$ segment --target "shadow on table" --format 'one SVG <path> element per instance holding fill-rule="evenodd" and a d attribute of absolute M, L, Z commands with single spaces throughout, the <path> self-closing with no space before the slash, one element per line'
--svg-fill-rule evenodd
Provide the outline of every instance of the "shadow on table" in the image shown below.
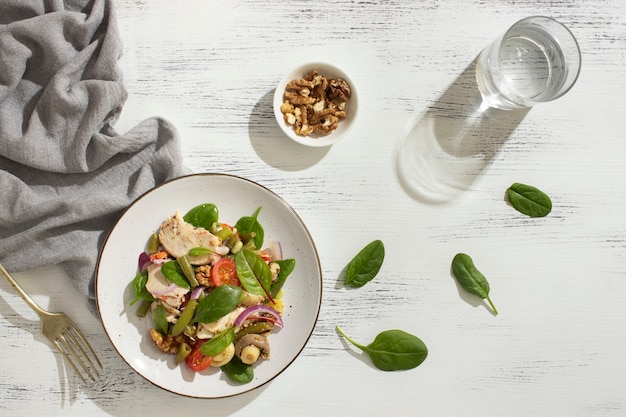
<path fill-rule="evenodd" d="M 273 102 L 274 90 L 271 90 L 261 98 L 252 111 L 249 122 L 249 133 L 252 146 L 259 157 L 269 165 L 275 168 L 287 171 L 300 171 L 316 164 L 328 153 L 330 147 L 317 148 L 304 146 L 293 141 L 282 132 L 276 121 L 273 110 Z"/>
<path fill-rule="evenodd" d="M 426 112 L 411 123 L 404 133 L 397 149 L 397 174 L 401 183 L 407 194 L 419 201 L 434 204 L 440 204 L 452 201 L 469 189 L 476 179 L 481 174 L 525 116 L 529 110 L 507 111 L 482 107 L 482 101 L 475 78 L 475 59 L 434 104 L 430 106 Z"/>

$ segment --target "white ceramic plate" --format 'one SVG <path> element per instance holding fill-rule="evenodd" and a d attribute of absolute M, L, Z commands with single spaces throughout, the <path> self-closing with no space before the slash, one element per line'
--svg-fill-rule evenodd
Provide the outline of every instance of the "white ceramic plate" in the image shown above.
<path fill-rule="evenodd" d="M 273 192 L 251 181 L 238 177 L 220 174 L 198 174 L 179 178 L 157 187 L 138 198 L 123 214 L 106 239 L 98 262 L 95 285 L 98 308 L 106 333 L 121 356 L 132 368 L 150 382 L 166 390 L 190 397 L 217 398 L 235 395 L 254 389 L 272 380 L 293 362 L 305 346 L 315 326 L 320 309 L 322 281 L 319 259 L 315 245 L 305 225 L 289 205 Z M 255 364 L 253 381 L 244 385 L 231 382 L 219 369 L 210 368 L 198 374 L 175 363 L 174 356 L 162 353 L 154 346 L 149 334 L 152 320 L 149 315 L 143 319 L 136 316 L 137 305 L 128 306 L 134 294 L 131 283 L 137 271 L 138 256 L 144 249 L 150 234 L 157 230 L 162 221 L 179 209 L 183 214 L 196 205 L 213 202 L 218 208 L 220 221 L 233 223 L 243 216 L 251 216 L 258 207 L 262 207 L 258 218 L 265 231 L 265 241 L 279 241 L 282 246 L 284 258 L 295 258 L 296 266 L 284 285 L 284 328 L 270 335 L 271 358 Z"/>

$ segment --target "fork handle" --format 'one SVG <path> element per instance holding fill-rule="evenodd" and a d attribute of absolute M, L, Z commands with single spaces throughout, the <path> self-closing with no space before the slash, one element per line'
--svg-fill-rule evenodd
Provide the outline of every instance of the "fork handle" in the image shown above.
<path fill-rule="evenodd" d="M 4 277 L 14 288 L 18 293 L 33 310 L 39 315 L 43 312 L 43 309 L 36 303 L 33 300 L 17 283 L 4 267 L 1 263 L 0 265 L 0 272 Z"/>

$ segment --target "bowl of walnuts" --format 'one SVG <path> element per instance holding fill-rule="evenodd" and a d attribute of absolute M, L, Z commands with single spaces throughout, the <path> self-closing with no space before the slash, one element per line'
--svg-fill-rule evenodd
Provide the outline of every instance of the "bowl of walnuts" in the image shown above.
<path fill-rule="evenodd" d="M 358 100 L 354 84 L 347 74 L 336 67 L 325 63 L 316 62 L 298 66 L 287 73 L 279 83 L 274 93 L 273 106 L 276 119 L 279 125 L 286 135 L 295 141 L 306 146 L 318 147 L 329 146 L 339 141 L 348 134 L 355 121 L 358 105 Z"/>

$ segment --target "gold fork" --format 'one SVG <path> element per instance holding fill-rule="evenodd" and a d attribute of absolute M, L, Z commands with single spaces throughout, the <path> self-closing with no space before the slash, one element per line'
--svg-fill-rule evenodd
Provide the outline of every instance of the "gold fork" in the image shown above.
<path fill-rule="evenodd" d="M 86 382 L 81 369 L 89 376 L 91 380 L 96 381 L 99 376 L 98 369 L 102 370 L 103 366 L 92 348 L 82 333 L 69 317 L 63 313 L 52 313 L 45 310 L 38 306 L 29 295 L 25 293 L 22 289 L 0 263 L 0 272 L 15 289 L 32 309 L 36 312 L 41 321 L 43 335 L 49 339 L 60 352 L 83 382 Z"/>

